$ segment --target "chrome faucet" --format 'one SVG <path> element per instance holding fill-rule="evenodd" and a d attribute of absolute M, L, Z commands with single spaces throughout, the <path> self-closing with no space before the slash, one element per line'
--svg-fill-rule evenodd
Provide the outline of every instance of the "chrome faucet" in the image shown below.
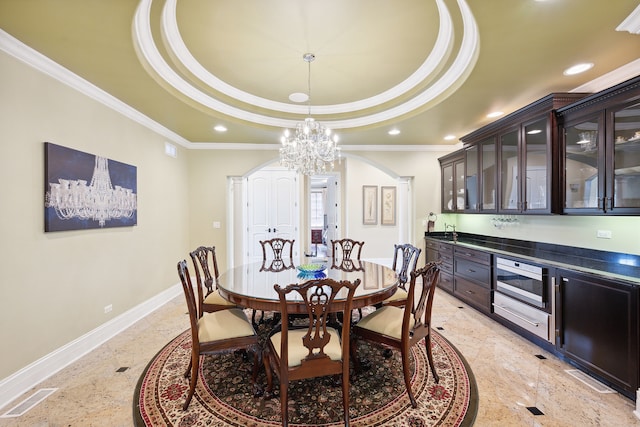
<path fill-rule="evenodd" d="M 447 237 L 448 230 L 452 229 L 452 233 L 453 241 L 456 242 L 457 242 L 457 236 L 456 227 L 455 225 L 447 224 L 445 222 L 445 237 Z"/>

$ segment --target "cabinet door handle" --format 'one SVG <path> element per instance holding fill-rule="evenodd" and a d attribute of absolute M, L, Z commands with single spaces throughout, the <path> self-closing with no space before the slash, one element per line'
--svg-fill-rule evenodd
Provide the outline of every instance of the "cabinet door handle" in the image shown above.
<path fill-rule="evenodd" d="M 477 270 L 469 269 L 468 268 L 468 272 L 475 273 L 476 271 Z"/>
<path fill-rule="evenodd" d="M 474 294 L 474 292 L 469 290 L 464 291 L 468 294 Z"/>

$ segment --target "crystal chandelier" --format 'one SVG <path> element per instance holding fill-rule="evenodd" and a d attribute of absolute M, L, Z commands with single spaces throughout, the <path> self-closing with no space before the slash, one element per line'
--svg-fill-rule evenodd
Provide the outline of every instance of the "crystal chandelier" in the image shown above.
<path fill-rule="evenodd" d="M 89 187 L 86 180 L 79 180 L 58 179 L 59 183 L 50 183 L 50 190 L 46 195 L 45 206 L 54 208 L 57 216 L 61 219 L 69 219 L 76 218 L 85 220 L 91 219 L 99 222 L 100 227 L 104 226 L 107 220 L 122 218 L 131 218 L 137 207 L 136 195 L 133 190 L 112 185 L 108 169 L 108 159 L 96 155 L 93 175 Z"/>
<path fill-rule="evenodd" d="M 313 175 L 333 169 L 335 159 L 340 157 L 337 145 L 338 138 L 336 134 L 332 135 L 331 130 L 315 120 L 311 116 L 311 63 L 315 58 L 315 54 L 307 53 L 303 55 L 304 61 L 308 63 L 308 104 L 309 110 L 308 117 L 302 122 L 297 123 L 293 133 L 287 128 L 281 138 L 282 147 L 280 149 L 280 164 L 305 175 Z"/>

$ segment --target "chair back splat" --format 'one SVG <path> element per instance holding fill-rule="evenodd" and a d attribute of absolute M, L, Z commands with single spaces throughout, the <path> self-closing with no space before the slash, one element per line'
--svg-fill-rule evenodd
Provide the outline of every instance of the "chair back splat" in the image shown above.
<path fill-rule="evenodd" d="M 433 361 L 431 343 L 431 317 L 434 294 L 440 271 L 437 263 L 428 263 L 425 267 L 411 271 L 406 303 L 402 306 L 386 305 L 360 320 L 353 328 L 354 345 L 352 349 L 352 353 L 356 370 L 361 370 L 356 355 L 357 350 L 355 344 L 359 338 L 378 343 L 388 347 L 399 349 L 402 357 L 403 371 L 406 388 L 412 405 L 415 409 L 417 404 L 411 389 L 410 356 L 410 347 L 424 341 L 430 368 L 436 382 L 440 382 Z M 419 278 L 421 283 L 419 292 L 417 284 Z"/>
<path fill-rule="evenodd" d="M 421 249 L 409 244 L 401 244 L 403 245 L 394 244 L 394 255 L 392 268 L 395 270 L 398 276 L 398 288 L 396 293 L 375 307 L 379 308 L 385 305 L 403 306 L 407 300 L 406 284 L 409 279 L 409 272 L 414 271 L 419 257 L 421 253 Z"/>
<path fill-rule="evenodd" d="M 274 238 L 270 240 L 260 241 L 263 255 L 263 263 L 260 271 L 272 271 L 276 272 L 295 268 L 293 260 L 293 246 L 296 240 L 292 239 Z"/>
<path fill-rule="evenodd" d="M 201 246 L 190 253 L 196 276 L 197 285 L 198 307 L 198 313 L 200 317 L 206 312 L 213 312 L 235 307 L 235 305 L 227 301 L 220 296 L 217 289 L 219 273 L 216 254 L 215 246 L 208 247 Z M 213 275 L 211 268 L 213 266 Z"/>
<path fill-rule="evenodd" d="M 399 287 L 404 288 L 409 279 L 409 272 L 415 271 L 418 259 L 421 253 L 421 249 L 410 244 L 401 244 L 403 245 L 394 244 L 394 256 L 392 268 L 398 273 Z M 400 269 L 398 271 L 398 261 L 401 261 Z"/>
<path fill-rule="evenodd" d="M 276 331 L 268 340 L 264 363 L 267 374 L 267 392 L 272 393 L 272 370 L 280 378 L 280 396 L 283 427 L 288 425 L 288 386 L 290 381 L 330 375 L 338 375 L 342 377 L 342 388 L 345 426 L 349 426 L 349 391 L 350 315 L 354 291 L 360 283 L 360 278 L 352 283 L 348 281 L 336 281 L 329 278 L 308 281 L 302 284 L 292 284 L 283 289 L 277 283 L 274 287 L 280 297 L 281 331 Z M 291 304 L 291 300 L 304 301 L 308 322 L 298 328 L 289 324 L 289 316 L 298 304 Z M 344 320 L 341 326 L 335 322 L 335 312 L 343 313 Z"/>
<path fill-rule="evenodd" d="M 360 262 L 362 249 L 365 242 L 347 238 L 337 240 L 331 240 L 332 268 L 337 268 L 346 271 L 362 271 L 363 268 Z"/>

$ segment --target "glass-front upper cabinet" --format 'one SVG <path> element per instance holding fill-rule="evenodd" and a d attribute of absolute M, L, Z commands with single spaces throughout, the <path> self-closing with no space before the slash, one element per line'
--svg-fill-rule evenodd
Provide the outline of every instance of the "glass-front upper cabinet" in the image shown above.
<path fill-rule="evenodd" d="M 499 135 L 500 169 L 500 202 L 499 213 L 538 213 L 542 214 L 551 212 L 551 146 L 551 130 L 549 114 L 531 119 L 522 123 L 516 128 L 508 130 Z"/>
<path fill-rule="evenodd" d="M 480 193 L 481 203 L 480 210 L 483 212 L 495 212 L 497 209 L 496 199 L 497 200 L 496 190 L 497 180 L 497 155 L 495 138 L 492 137 L 480 143 L 481 149 L 481 172 Z"/>
<path fill-rule="evenodd" d="M 546 117 L 524 124 L 523 132 L 524 148 L 524 173 L 525 177 L 524 184 L 524 210 L 529 211 L 548 211 L 550 207 L 549 189 L 551 184 L 550 179 L 551 174 L 549 160 L 551 157 L 549 140 L 551 141 L 549 121 L 547 117 Z"/>
<path fill-rule="evenodd" d="M 465 189 L 465 211 L 479 211 L 478 198 L 478 192 L 479 178 L 478 173 L 479 151 L 478 144 L 465 149 L 465 164 L 466 168 Z"/>
<path fill-rule="evenodd" d="M 558 110 L 562 133 L 564 165 L 563 171 L 564 191 L 564 214 L 590 214 L 633 215 L 640 214 L 640 76 L 588 97 L 566 108 Z"/>
<path fill-rule="evenodd" d="M 640 209 L 640 101 L 612 111 L 613 129 L 613 142 L 612 146 L 613 152 L 611 159 L 613 163 L 610 169 L 611 173 L 609 179 L 613 184 L 612 200 L 606 200 L 609 204 L 608 209 L 625 208 Z"/>
<path fill-rule="evenodd" d="M 465 166 L 464 159 L 460 159 L 454 162 L 455 188 L 455 197 L 451 198 L 453 203 L 451 205 L 455 211 L 463 211 L 465 207 Z"/>
<path fill-rule="evenodd" d="M 520 176 L 519 133 L 517 128 L 499 135 L 500 169 L 500 206 L 499 210 L 502 212 L 516 212 L 521 210 L 520 181 Z"/>
<path fill-rule="evenodd" d="M 520 109 L 461 138 L 465 148 L 466 160 L 466 213 L 531 214 L 548 214 L 557 213 L 562 210 L 560 193 L 559 158 L 558 124 L 556 118 L 556 111 L 587 96 L 583 93 L 552 93 Z"/>
<path fill-rule="evenodd" d="M 466 176 L 465 180 L 466 188 L 466 196 L 465 213 L 481 213 L 495 212 L 497 208 L 496 203 L 496 148 L 495 137 L 491 137 L 471 145 L 465 148 L 465 156 Z"/>
<path fill-rule="evenodd" d="M 465 186 L 464 153 L 460 150 L 446 156 L 439 158 L 441 169 L 441 212 L 462 212 L 464 209 L 465 198 L 464 200 Z"/>
<path fill-rule="evenodd" d="M 600 162 L 603 153 L 600 152 L 600 132 L 601 128 L 599 116 L 579 120 L 575 123 L 568 123 L 564 129 L 565 134 L 564 189 L 565 197 L 564 206 L 565 212 L 577 209 L 597 210 L 601 209 L 603 201 L 602 190 L 599 186 L 601 180 L 599 179 L 601 167 Z"/>

